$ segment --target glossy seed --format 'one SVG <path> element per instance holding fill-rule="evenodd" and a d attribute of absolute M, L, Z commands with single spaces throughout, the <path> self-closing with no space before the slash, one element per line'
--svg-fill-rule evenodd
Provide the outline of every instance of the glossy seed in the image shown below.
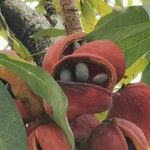
<path fill-rule="evenodd" d="M 63 69 L 60 74 L 60 80 L 63 81 L 67 81 L 68 82 L 72 81 L 72 74 L 70 70 L 68 69 Z"/>
<path fill-rule="evenodd" d="M 103 73 L 99 73 L 101 74 L 97 74 L 93 79 L 93 82 L 99 84 L 106 82 L 108 79 L 108 78 L 107 74 Z"/>
<path fill-rule="evenodd" d="M 75 74 L 77 79 L 82 82 L 86 82 L 89 78 L 89 70 L 87 65 L 85 64 L 87 63 L 78 63 L 76 66 L 75 70 Z"/>

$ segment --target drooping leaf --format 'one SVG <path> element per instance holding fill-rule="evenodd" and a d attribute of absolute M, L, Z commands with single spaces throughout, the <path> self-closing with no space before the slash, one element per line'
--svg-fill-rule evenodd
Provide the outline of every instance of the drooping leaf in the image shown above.
<path fill-rule="evenodd" d="M 122 13 L 113 16 L 109 18 L 108 17 L 108 21 L 104 20 L 106 21 L 87 36 L 87 40 L 94 41 L 92 40 L 105 39 L 109 39 L 114 41 L 120 45 L 126 57 L 127 63 L 127 67 L 128 67 L 132 64 L 138 59 L 149 51 L 150 47 L 150 22 L 149 17 L 147 13 L 143 7 L 139 6 L 132 6 Z"/>
<path fill-rule="evenodd" d="M 51 28 L 52 29 L 48 29 L 42 30 L 33 34 L 32 36 L 35 40 L 36 39 L 43 37 L 56 37 L 65 35 L 65 30 L 61 29 Z"/>
<path fill-rule="evenodd" d="M 89 32 L 94 28 L 96 21 L 96 13 L 92 6 L 91 6 L 87 0 L 82 0 L 80 1 L 81 11 L 81 18 L 83 27 L 85 32 Z"/>
<path fill-rule="evenodd" d="M 52 116 L 54 120 L 64 131 L 67 137 L 69 142 L 72 146 L 72 149 L 74 150 L 74 138 L 72 133 L 67 119 L 66 114 L 68 103 L 67 98 L 63 91 L 62 90 L 58 85 L 56 81 L 43 69 L 37 66 L 34 66 L 28 63 L 27 63 L 12 59 L 7 56 L 3 54 L 0 54 L 0 64 L 2 65 L 11 71 L 12 71 L 22 78 L 29 86 L 33 91 L 35 93 L 49 103 L 53 109 L 53 116 Z"/>
<path fill-rule="evenodd" d="M 0 149 L 3 150 L 27 150 L 27 142 L 26 133 L 23 121 L 22 120 L 21 116 L 18 110 L 17 109 L 13 99 L 12 98 L 0 80 L 0 83 L 0 120 Z"/>
<path fill-rule="evenodd" d="M 17 53 L 18 54 L 24 59 L 31 62 L 33 61 L 33 59 L 30 53 L 20 40 L 15 37 L 13 37 L 12 45 L 13 51 L 14 49 Z"/>
<path fill-rule="evenodd" d="M 88 1 L 91 5 L 92 7 L 96 9 L 96 10 L 101 16 L 101 17 L 106 15 L 112 12 L 112 7 L 108 5 L 108 3 L 106 1 L 102 0 L 88 0 Z"/>

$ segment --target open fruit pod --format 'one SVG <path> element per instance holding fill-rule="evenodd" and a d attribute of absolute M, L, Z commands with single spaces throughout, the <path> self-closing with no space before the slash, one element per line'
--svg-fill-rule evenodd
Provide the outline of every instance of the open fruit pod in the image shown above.
<path fill-rule="evenodd" d="M 113 99 L 113 104 L 108 114 L 107 118 L 111 118 L 116 117 L 122 118 L 133 122 L 134 123 L 143 130 L 149 144 L 150 144 L 150 86 L 149 86 L 144 83 L 140 82 L 141 83 L 131 83 L 121 88 L 118 92 L 114 94 Z"/>
<path fill-rule="evenodd" d="M 88 143 L 88 150 L 147 150 L 148 148 L 148 144 L 144 134 L 140 128 L 133 123 L 129 121 L 123 120 L 125 119 L 113 118 L 115 119 L 106 120 L 96 127 L 92 132 L 89 138 Z"/>
<path fill-rule="evenodd" d="M 68 115 L 69 121 L 83 114 L 88 113 L 95 113 L 104 111 L 110 108 L 111 104 L 111 92 L 116 84 L 122 77 L 124 73 L 125 69 L 125 60 L 120 48 L 116 44 L 111 41 L 104 40 L 86 43 L 83 39 L 85 36 L 85 34 L 81 32 L 80 34 L 79 32 L 68 36 L 62 40 L 59 41 L 50 48 L 48 50 L 46 54 L 43 62 L 43 66 L 54 78 L 60 85 L 68 97 L 69 101 Z M 47 105 L 45 105 L 45 109 L 50 116 L 50 111 Z M 73 47 L 73 51 L 71 48 L 71 45 L 75 45 L 76 42 L 76 46 Z"/>
<path fill-rule="evenodd" d="M 118 45 L 113 42 L 109 40 L 101 40 L 87 43 L 84 38 L 85 38 L 86 34 L 81 32 L 77 32 L 77 33 L 72 34 L 57 42 L 47 50 L 43 63 L 43 68 L 45 68 L 48 72 L 52 74 L 54 78 L 58 78 L 56 79 L 61 78 L 60 80 L 77 82 L 83 82 L 96 84 L 101 85 L 108 89 L 112 90 L 115 84 L 123 77 L 125 70 L 125 59 L 122 53 L 121 49 Z M 117 72 L 117 77 L 113 74 L 116 74 Z M 58 76 L 59 73 L 61 73 L 59 77 Z M 74 72 L 71 71 L 74 70 Z"/>
<path fill-rule="evenodd" d="M 62 130 L 58 126 L 53 123 L 47 123 L 49 124 L 41 125 L 34 130 L 28 137 L 28 150 L 71 150 L 70 144 L 69 144 L 65 135 Z"/>

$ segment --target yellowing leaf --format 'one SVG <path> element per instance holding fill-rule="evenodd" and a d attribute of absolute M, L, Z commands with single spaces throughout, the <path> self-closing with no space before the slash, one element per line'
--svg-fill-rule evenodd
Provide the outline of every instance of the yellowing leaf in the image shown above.
<path fill-rule="evenodd" d="M 88 0 L 88 1 L 96 10 L 101 16 L 104 16 L 112 12 L 112 7 L 108 5 L 108 3 L 106 1 L 102 0 Z"/>
<path fill-rule="evenodd" d="M 135 78 L 138 74 L 138 73 L 143 72 L 146 67 L 147 66 L 149 62 L 145 57 L 146 56 L 143 56 L 140 58 L 127 69 L 125 73 L 125 77 L 119 82 L 119 85 L 124 84 L 122 83 L 127 84 L 128 83 Z"/>
<path fill-rule="evenodd" d="M 81 12 L 81 19 L 83 27 L 85 32 L 90 32 L 94 27 L 96 23 L 96 13 L 94 9 L 92 7 L 87 0 L 82 0 L 81 2 L 80 0 Z"/>

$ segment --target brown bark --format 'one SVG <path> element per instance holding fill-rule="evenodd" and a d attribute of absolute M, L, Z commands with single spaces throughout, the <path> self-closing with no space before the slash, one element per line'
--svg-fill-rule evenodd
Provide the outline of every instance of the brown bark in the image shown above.
<path fill-rule="evenodd" d="M 76 6 L 75 0 L 60 0 L 61 5 L 62 15 L 64 21 L 64 25 L 66 30 L 66 33 L 69 34 L 80 31 L 82 31 L 81 24 L 80 25 L 80 20 L 77 7 Z"/>

